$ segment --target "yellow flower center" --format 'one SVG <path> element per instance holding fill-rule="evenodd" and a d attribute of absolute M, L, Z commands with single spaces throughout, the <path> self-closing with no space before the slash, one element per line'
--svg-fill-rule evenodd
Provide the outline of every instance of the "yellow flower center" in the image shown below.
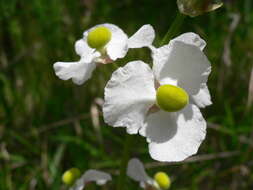
<path fill-rule="evenodd" d="M 105 45 L 111 40 L 111 31 L 107 28 L 103 26 L 101 26 L 91 30 L 88 34 L 87 41 L 88 45 L 92 48 L 94 48 L 98 50 L 102 50 Z"/>
<path fill-rule="evenodd" d="M 186 91 L 183 89 L 179 87 L 171 85 L 162 85 L 157 89 L 156 98 L 157 105 L 163 110 L 169 112 L 174 112 L 178 111 L 182 109 L 187 105 L 189 101 L 189 97 Z"/>
<path fill-rule="evenodd" d="M 166 173 L 162 172 L 159 172 L 155 174 L 154 178 L 157 184 L 158 184 L 161 189 L 165 190 L 169 189 L 170 185 L 171 185 L 171 181 L 170 178 Z"/>
<path fill-rule="evenodd" d="M 79 169 L 77 168 L 72 168 L 64 172 L 63 176 L 62 174 L 62 180 L 64 184 L 65 182 L 65 184 L 70 186 L 74 184 L 75 181 L 79 178 L 81 174 Z"/>

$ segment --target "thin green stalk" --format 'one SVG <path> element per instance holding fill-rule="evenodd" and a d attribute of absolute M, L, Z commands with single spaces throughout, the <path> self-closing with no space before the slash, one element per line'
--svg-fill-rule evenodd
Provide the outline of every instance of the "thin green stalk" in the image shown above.
<path fill-rule="evenodd" d="M 116 70 L 121 66 L 118 66 L 115 62 L 113 63 L 112 64 L 114 69 Z"/>
<path fill-rule="evenodd" d="M 174 21 L 165 35 L 162 40 L 160 44 L 160 46 L 167 44 L 179 31 L 180 28 L 183 23 L 184 20 L 186 16 L 182 14 L 179 12 L 178 12 L 176 17 Z"/>
<path fill-rule="evenodd" d="M 132 146 L 133 142 L 133 135 L 126 134 L 124 148 L 122 158 L 120 172 L 119 178 L 118 179 L 117 190 L 124 190 L 124 189 L 126 185 L 125 186 L 126 172 L 127 165 L 130 155 L 130 150 Z"/>

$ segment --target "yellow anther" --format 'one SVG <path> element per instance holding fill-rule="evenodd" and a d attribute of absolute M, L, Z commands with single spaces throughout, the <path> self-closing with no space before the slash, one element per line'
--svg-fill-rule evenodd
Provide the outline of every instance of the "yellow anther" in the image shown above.
<path fill-rule="evenodd" d="M 87 42 L 90 47 L 99 50 L 103 49 L 103 48 L 111 39 L 111 31 L 107 28 L 103 26 L 101 26 L 92 30 L 88 33 Z"/>
<path fill-rule="evenodd" d="M 65 184 L 70 186 L 74 184 L 75 181 L 79 178 L 81 174 L 79 169 L 77 168 L 72 168 L 64 172 L 63 176 L 62 174 L 62 180 L 64 184 L 65 182 Z"/>
<path fill-rule="evenodd" d="M 156 97 L 157 105 L 163 110 L 169 112 L 175 112 L 180 110 L 185 107 L 188 103 L 189 101 L 189 97 L 186 91 L 183 89 L 179 87 L 171 85 L 161 85 L 157 90 Z"/>
<path fill-rule="evenodd" d="M 155 174 L 154 178 L 156 182 L 159 186 L 161 189 L 166 190 L 170 188 L 171 182 L 170 178 L 166 173 L 162 172 L 159 172 Z"/>

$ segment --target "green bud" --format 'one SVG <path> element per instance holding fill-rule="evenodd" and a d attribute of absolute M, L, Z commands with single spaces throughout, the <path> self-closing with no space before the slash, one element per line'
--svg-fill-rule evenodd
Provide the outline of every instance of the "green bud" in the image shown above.
<path fill-rule="evenodd" d="M 165 190 L 169 189 L 171 185 L 171 181 L 170 178 L 166 173 L 162 172 L 159 172 L 155 174 L 154 178 L 156 182 L 159 186 L 161 189 Z"/>
<path fill-rule="evenodd" d="M 74 184 L 77 179 L 81 176 L 80 170 L 77 168 L 72 168 L 64 172 L 63 176 L 62 174 L 62 180 L 64 184 L 65 182 L 65 184 L 70 186 Z"/>
<path fill-rule="evenodd" d="M 88 33 L 87 42 L 90 47 L 99 50 L 103 49 L 103 48 L 111 39 L 111 31 L 107 28 L 103 26 L 101 26 L 92 30 Z"/>
<path fill-rule="evenodd" d="M 171 85 L 162 85 L 157 89 L 156 96 L 157 105 L 163 110 L 169 112 L 174 112 L 178 111 L 182 109 L 187 105 L 189 101 L 189 97 L 186 91 L 183 89 L 179 87 Z"/>
<path fill-rule="evenodd" d="M 192 17 L 198 16 L 206 12 L 214 11 L 215 10 L 221 7 L 224 4 L 218 0 L 177 0 L 177 4 L 179 9 L 181 13 Z"/>

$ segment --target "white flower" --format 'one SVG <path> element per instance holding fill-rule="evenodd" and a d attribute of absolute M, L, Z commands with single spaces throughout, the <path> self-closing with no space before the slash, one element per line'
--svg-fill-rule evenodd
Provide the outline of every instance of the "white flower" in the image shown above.
<path fill-rule="evenodd" d="M 140 186 L 144 189 L 151 190 L 149 189 L 154 189 L 160 190 L 165 189 L 169 189 L 171 182 L 170 178 L 166 173 L 162 172 L 160 172 L 156 173 L 154 178 L 151 178 L 146 172 L 144 166 L 140 160 L 136 158 L 132 158 L 128 163 L 127 170 L 127 175 L 134 180 L 140 183 Z"/>
<path fill-rule="evenodd" d="M 107 174 L 107 173 L 95 170 L 89 169 L 91 170 L 87 170 L 80 178 L 76 180 L 75 184 L 69 189 L 72 190 L 83 190 L 83 189 L 87 183 L 95 181 L 97 185 L 104 185 L 106 182 L 111 180 L 111 175 Z"/>
<path fill-rule="evenodd" d="M 96 68 L 97 64 L 106 64 L 114 61 L 119 58 L 122 58 L 126 55 L 129 48 L 136 48 L 147 47 L 151 45 L 154 39 L 155 35 L 153 27 L 150 25 L 145 25 L 140 28 L 133 36 L 129 38 L 118 26 L 111 24 L 101 24 L 94 27 L 84 32 L 82 39 L 78 40 L 75 44 L 75 50 L 77 54 L 81 57 L 79 61 L 75 62 L 56 62 L 54 65 L 54 69 L 56 74 L 60 79 L 65 80 L 72 79 L 74 83 L 80 85 L 90 78 L 94 69 Z"/>
<path fill-rule="evenodd" d="M 115 71 L 106 86 L 105 91 L 105 102 L 103 108 L 104 119 L 106 123 L 115 127 L 126 127 L 129 134 L 137 134 L 138 132 L 146 138 L 149 145 L 149 152 L 152 158 L 159 161 L 181 161 L 190 156 L 196 153 L 206 134 L 206 123 L 198 107 L 204 107 L 211 104 L 210 95 L 206 84 L 211 68 L 210 63 L 202 51 L 206 43 L 197 35 L 193 33 L 186 33 L 172 40 L 169 44 L 157 49 L 152 46 L 153 67 L 152 69 L 142 61 L 136 61 L 130 62 L 123 67 Z"/>

